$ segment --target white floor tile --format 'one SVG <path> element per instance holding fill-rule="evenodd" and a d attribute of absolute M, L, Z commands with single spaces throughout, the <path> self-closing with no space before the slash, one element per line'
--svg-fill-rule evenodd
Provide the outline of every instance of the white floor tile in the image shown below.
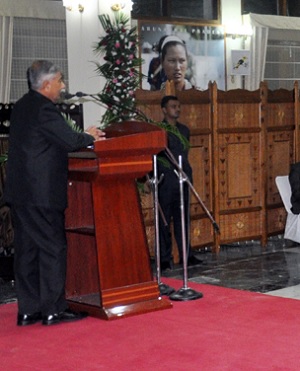
<path fill-rule="evenodd" d="M 281 289 L 268 292 L 265 294 L 269 295 L 281 297 L 290 298 L 300 300 L 300 285 L 297 285 L 293 286 Z"/>

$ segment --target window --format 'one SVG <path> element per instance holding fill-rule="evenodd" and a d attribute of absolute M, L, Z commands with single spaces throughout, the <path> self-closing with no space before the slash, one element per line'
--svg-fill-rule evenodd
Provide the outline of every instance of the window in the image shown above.
<path fill-rule="evenodd" d="M 293 30 L 269 29 L 269 34 L 267 47 L 266 62 L 265 67 L 264 80 L 268 82 L 269 89 L 273 90 L 281 88 L 292 90 L 294 85 L 295 80 L 300 80 L 300 31 Z"/>
<path fill-rule="evenodd" d="M 67 49 L 66 30 L 66 25 L 64 20 L 56 20 L 29 18 L 21 18 L 15 17 L 14 21 L 12 63 L 11 84 L 10 101 L 15 102 L 23 95 L 27 92 L 28 88 L 27 84 L 26 73 L 27 68 L 31 65 L 32 61 L 36 59 L 46 59 L 50 60 L 59 66 L 62 70 L 67 81 L 68 77 Z"/>
<path fill-rule="evenodd" d="M 290 16 L 296 17 L 300 17 L 300 3 L 299 1 L 291 0 L 287 0 L 287 15 Z"/>
<path fill-rule="evenodd" d="M 193 20 L 209 22 L 210 21 L 215 23 L 220 21 L 220 0 L 133 0 L 132 10 L 131 14 L 132 18 L 140 19 L 149 18 L 158 21 L 160 18 L 165 21 L 168 19 L 172 18 L 172 21 L 181 19 L 186 20 Z"/>
<path fill-rule="evenodd" d="M 278 2 L 278 0 L 265 0 L 261 1 L 253 0 L 242 0 L 242 13 L 244 14 L 253 13 L 262 14 L 275 15 L 279 15 Z"/>

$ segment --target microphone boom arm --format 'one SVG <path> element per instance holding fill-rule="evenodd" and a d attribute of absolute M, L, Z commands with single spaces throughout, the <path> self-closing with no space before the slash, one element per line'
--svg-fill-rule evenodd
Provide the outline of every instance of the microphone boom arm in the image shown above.
<path fill-rule="evenodd" d="M 220 229 L 218 225 L 205 205 L 194 187 L 191 182 L 189 178 L 179 165 L 175 158 L 173 154 L 167 146 L 165 150 L 167 156 L 174 166 L 175 166 L 179 173 L 181 173 L 185 179 L 186 182 L 189 186 L 195 196 L 210 220 L 213 226 L 215 231 L 220 234 Z"/>

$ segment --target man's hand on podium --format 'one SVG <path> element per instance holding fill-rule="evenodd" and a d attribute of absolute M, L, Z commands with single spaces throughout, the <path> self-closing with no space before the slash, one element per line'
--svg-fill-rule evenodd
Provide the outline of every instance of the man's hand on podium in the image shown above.
<path fill-rule="evenodd" d="M 95 126 L 90 126 L 84 131 L 87 133 L 91 135 L 95 138 L 96 141 L 100 140 L 104 140 L 106 139 L 105 134 L 106 136 L 106 133 L 102 131 Z"/>

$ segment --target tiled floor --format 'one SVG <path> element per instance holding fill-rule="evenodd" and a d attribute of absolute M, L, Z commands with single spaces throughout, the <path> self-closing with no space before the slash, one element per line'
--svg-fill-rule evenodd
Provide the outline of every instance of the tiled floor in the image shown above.
<path fill-rule="evenodd" d="M 300 245 L 283 239 L 280 235 L 269 239 L 268 245 L 263 249 L 257 241 L 251 241 L 222 246 L 218 255 L 212 253 L 209 248 L 196 254 L 203 261 L 199 265 L 188 268 L 186 278 L 190 281 L 226 287 L 263 293 L 296 299 L 300 299 Z M 0 304 L 11 302 L 16 300 L 13 278 L 8 276 L 7 271 L 0 279 Z M 175 265 L 173 270 L 162 272 L 161 280 L 163 284 L 164 277 L 172 277 L 184 280 L 182 266 Z"/>
<path fill-rule="evenodd" d="M 187 275 L 188 281 L 204 283 L 238 289 L 264 293 L 286 297 L 290 297 L 300 299 L 300 245 L 283 239 L 280 235 L 269 239 L 268 244 L 264 249 L 257 241 L 250 241 L 246 243 L 238 243 L 231 245 L 222 246 L 218 256 L 208 251 L 199 253 L 198 257 L 202 259 L 203 263 L 197 266 L 189 267 Z M 172 271 L 167 271 L 162 273 L 162 283 L 164 277 L 183 278 L 183 268 L 176 265 Z"/>

